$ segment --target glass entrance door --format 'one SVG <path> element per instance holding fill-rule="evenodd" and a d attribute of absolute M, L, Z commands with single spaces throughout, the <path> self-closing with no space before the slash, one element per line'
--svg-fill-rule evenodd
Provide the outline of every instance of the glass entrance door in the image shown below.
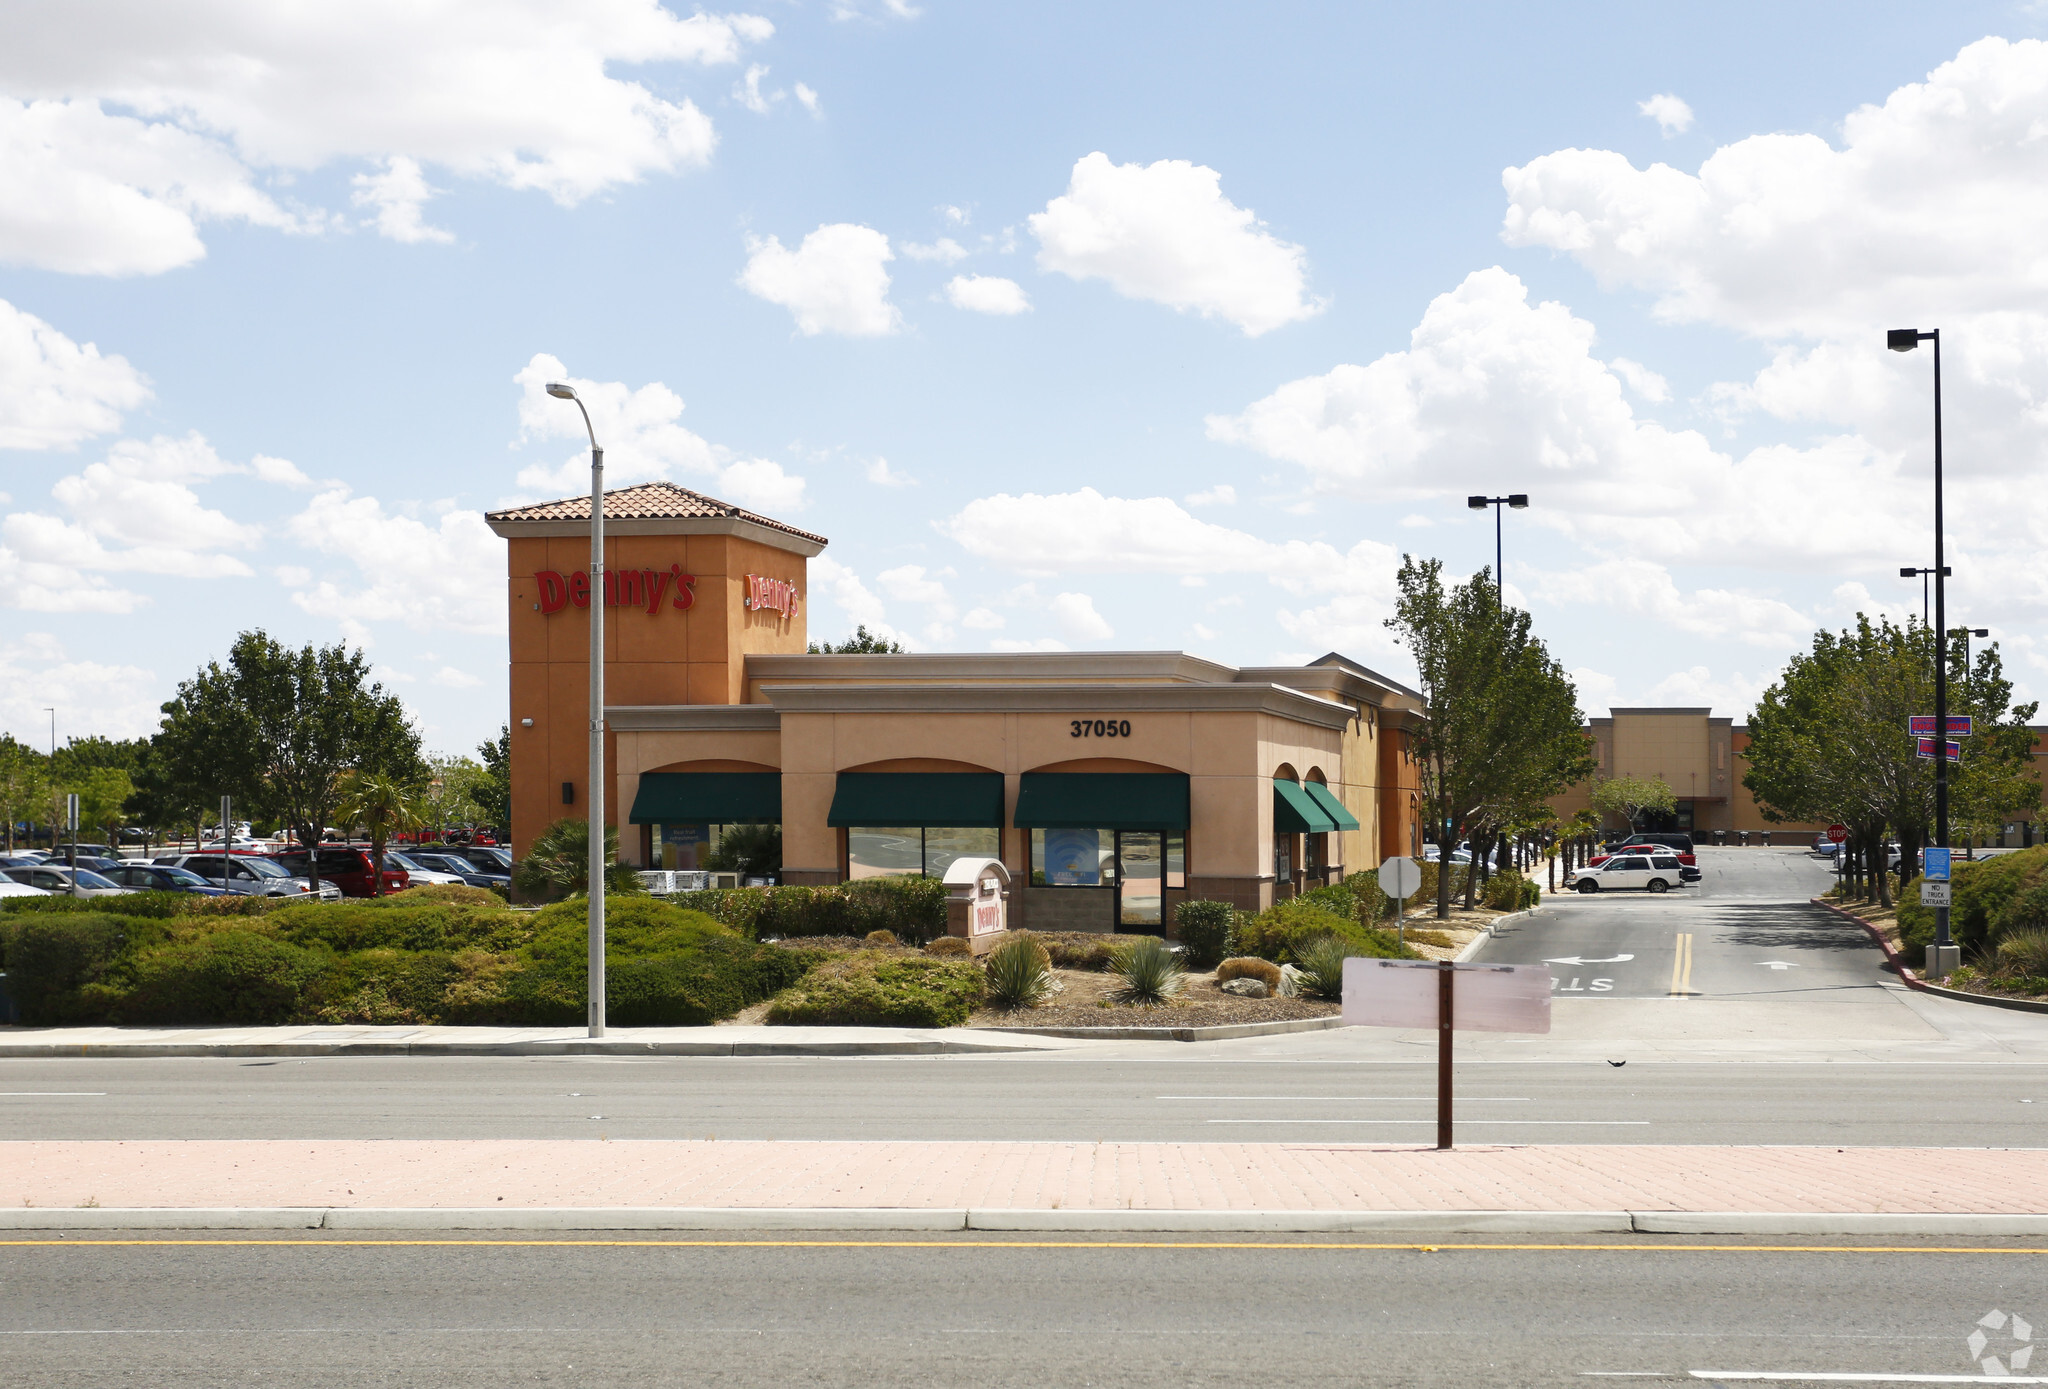
<path fill-rule="evenodd" d="M 1151 933 L 1163 922 L 1163 870 L 1162 835 L 1156 832 L 1119 831 L 1117 835 L 1117 847 L 1121 870 L 1118 876 L 1118 930 L 1137 929 Z"/>

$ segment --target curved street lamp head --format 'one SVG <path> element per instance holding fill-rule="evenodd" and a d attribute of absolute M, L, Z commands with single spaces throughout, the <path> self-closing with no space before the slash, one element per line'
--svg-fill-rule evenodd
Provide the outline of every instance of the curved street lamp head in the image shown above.
<path fill-rule="evenodd" d="M 545 389 L 550 396 L 561 399 L 576 400 L 577 396 L 575 389 L 567 383 L 551 382 L 546 384 Z"/>

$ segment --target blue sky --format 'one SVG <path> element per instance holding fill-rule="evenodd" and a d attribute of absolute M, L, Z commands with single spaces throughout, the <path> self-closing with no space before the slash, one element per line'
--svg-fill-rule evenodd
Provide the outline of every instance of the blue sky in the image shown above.
<path fill-rule="evenodd" d="M 2048 56 L 2035 10 L 2007 5 L 1597 6 L 968 6 L 839 0 L 697 14 L 640 0 L 364 5 L 282 20 L 254 0 L 214 0 L 170 18 L 136 3 L 25 6 L 0 86 L 0 728 L 41 742 L 54 704 L 61 734 L 144 734 L 176 683 L 254 624 L 289 640 L 362 642 L 438 749 L 466 750 L 504 720 L 502 552 L 478 512 L 578 489 L 580 422 L 537 390 L 557 370 L 587 385 L 618 482 L 661 475 L 831 536 L 812 572 L 811 632 L 834 637 L 862 620 L 922 649 L 1169 648 L 1260 664 L 1340 649 L 1401 675 L 1382 625 L 1400 552 L 1436 554 L 1460 574 L 1492 559 L 1491 521 L 1464 510 L 1467 492 L 1528 491 L 1535 505 L 1508 518 L 1508 585 L 1580 682 L 1582 704 L 1700 703 L 1737 716 L 1816 627 L 1919 605 L 1897 566 L 1929 562 L 1927 358 L 1884 354 L 1881 330 L 1914 322 L 1946 329 L 1957 618 L 1993 629 L 2023 690 L 2048 687 L 2038 459 L 2048 379 L 2048 282 L 2033 260 L 2048 218 Z"/>

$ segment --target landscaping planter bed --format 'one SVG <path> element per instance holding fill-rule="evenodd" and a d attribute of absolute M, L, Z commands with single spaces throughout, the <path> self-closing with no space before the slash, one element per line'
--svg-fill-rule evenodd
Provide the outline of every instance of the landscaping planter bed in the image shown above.
<path fill-rule="evenodd" d="M 1331 1016 L 1341 1011 L 1337 1003 L 1290 997 L 1251 999 L 1220 993 L 1213 972 L 1191 974 L 1179 999 L 1161 1006 L 1145 1007 L 1103 1002 L 1119 985 L 1114 975 L 1090 971 L 1054 970 L 1055 980 L 1063 987 L 1042 1007 L 1001 1011 L 984 1006 L 975 1010 L 966 1025 L 982 1027 L 1192 1027 L 1295 1020 Z"/>

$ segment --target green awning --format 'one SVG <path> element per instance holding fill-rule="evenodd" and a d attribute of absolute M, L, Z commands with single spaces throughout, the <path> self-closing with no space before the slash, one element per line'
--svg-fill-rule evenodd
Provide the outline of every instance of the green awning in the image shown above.
<path fill-rule="evenodd" d="M 1274 825 L 1276 833 L 1291 834 L 1325 833 L 1335 829 L 1335 824 L 1319 805 L 1294 781 L 1275 778 L 1272 784 L 1274 791 Z"/>
<path fill-rule="evenodd" d="M 1021 775 L 1014 825 L 1019 828 L 1089 828 L 1134 831 L 1185 831 L 1189 823 L 1190 783 L 1187 773 L 1028 773 Z"/>
<path fill-rule="evenodd" d="M 701 824 L 780 823 L 782 816 L 781 776 L 780 772 L 651 772 L 642 774 L 628 821 L 634 824 Z"/>
<path fill-rule="evenodd" d="M 1302 784 L 1309 796 L 1333 823 L 1336 829 L 1342 831 L 1358 830 L 1361 826 L 1360 822 L 1324 784 L 1312 781 Z"/>
<path fill-rule="evenodd" d="M 1002 827 L 1005 783 L 1000 772 L 931 773 L 843 772 L 838 774 L 827 825 L 834 827 Z"/>

